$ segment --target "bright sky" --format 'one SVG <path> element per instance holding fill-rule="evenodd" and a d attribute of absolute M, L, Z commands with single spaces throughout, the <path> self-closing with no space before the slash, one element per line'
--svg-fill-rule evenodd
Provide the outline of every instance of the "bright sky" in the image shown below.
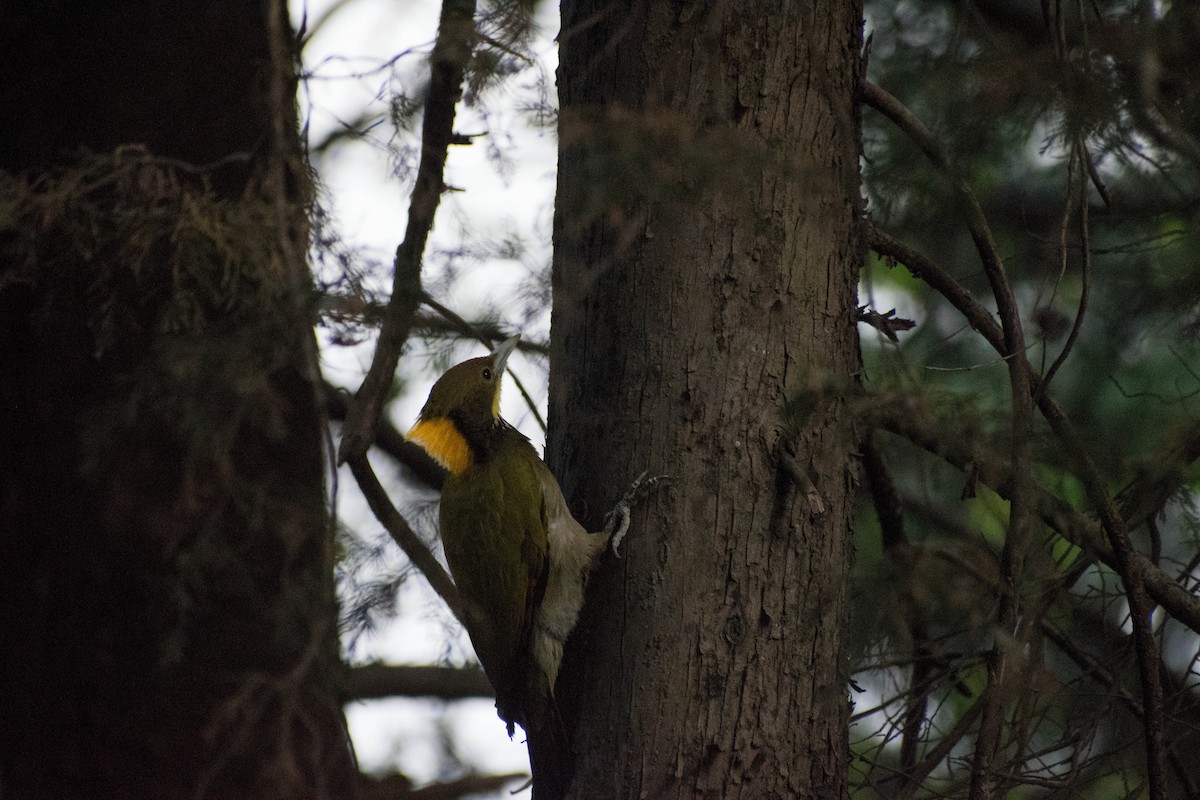
<path fill-rule="evenodd" d="M 435 0 L 349 0 L 322 25 L 304 51 L 305 67 L 312 74 L 299 99 L 312 144 L 368 111 L 385 115 L 365 140 L 336 147 L 314 163 L 323 186 L 322 201 L 344 243 L 387 280 L 392 254 L 403 236 L 410 181 L 396 175 L 395 145 L 413 145 L 417 139 L 407 132 L 398 139 L 386 115 L 389 96 L 396 88 L 418 90 L 427 69 L 425 57 L 435 36 L 439 3 Z M 553 75 L 556 64 L 557 7 L 543 2 L 540 20 L 543 30 L 533 49 L 540 63 L 516 77 L 506 91 L 491 95 L 487 119 L 460 104 L 456 130 L 466 134 L 487 133 L 472 146 L 451 148 L 445 181 L 462 190 L 444 196 L 427 254 L 460 247 L 465 229 L 475 241 L 518 235 L 528 247 L 522 262 L 489 258 L 478 264 L 459 263 L 462 273 L 448 296 L 439 293 L 447 259 L 428 257 L 424 282 L 444 303 L 468 319 L 492 308 L 504 323 L 543 338 L 548 330 L 548 316 L 523 322 L 520 301 L 504 302 L 530 271 L 548 264 L 556 149 L 554 136 L 533 127 L 514 109 L 537 98 L 539 76 L 553 101 Z M 457 776 L 443 774 L 444 741 L 450 741 L 459 758 L 486 774 L 528 770 L 528 760 L 520 735 L 511 743 L 489 700 L 443 703 L 397 699 L 353 704 L 346 712 L 361 766 L 368 773 L 403 772 L 419 784 Z M 359 639 L 350 657 L 357 662 L 377 660 L 395 664 L 461 664 L 473 659 L 469 643 L 421 577 L 412 577 L 401 589 L 399 616 L 376 635 Z M 426 354 L 419 343 L 410 348 L 400 370 L 410 379 L 410 392 L 394 404 L 393 423 L 407 431 L 437 374 L 423 368 Z M 375 343 L 368 341 L 352 348 L 323 343 L 323 370 L 330 381 L 354 389 L 368 366 Z M 353 478 L 344 469 L 339 477 L 339 512 L 343 521 L 370 536 L 381 529 L 353 488 Z M 504 393 L 503 414 L 540 445 L 543 438 L 510 381 Z M 511 362 L 544 412 L 545 392 L 544 367 L 516 355 Z M 294 25 L 307 17 L 309 30 L 336 3 L 331 0 L 291 0 Z M 388 482 L 383 458 L 373 460 L 399 503 L 408 502 L 395 481 Z M 481 354 L 483 346 L 458 350 L 455 360 Z M 488 150 L 502 150 L 506 169 L 500 170 Z M 378 68 L 401 53 L 407 53 L 392 67 Z M 398 556 L 389 566 L 404 564 Z"/>

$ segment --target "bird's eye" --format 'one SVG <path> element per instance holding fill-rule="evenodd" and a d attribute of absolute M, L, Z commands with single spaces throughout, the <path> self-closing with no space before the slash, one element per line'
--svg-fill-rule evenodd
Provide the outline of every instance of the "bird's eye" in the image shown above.
<path fill-rule="evenodd" d="M 482 372 L 482 376 L 484 380 L 492 380 L 492 369 L 485 367 Z"/>

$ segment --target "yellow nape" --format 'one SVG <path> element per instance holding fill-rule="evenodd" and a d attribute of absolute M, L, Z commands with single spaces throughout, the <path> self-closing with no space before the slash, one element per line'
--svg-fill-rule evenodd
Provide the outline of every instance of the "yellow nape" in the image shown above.
<path fill-rule="evenodd" d="M 408 434 L 407 438 L 423 447 L 429 455 L 446 469 L 456 475 L 460 475 L 473 465 L 473 457 L 469 445 L 452 421 L 444 416 L 432 419 L 419 421 Z"/>

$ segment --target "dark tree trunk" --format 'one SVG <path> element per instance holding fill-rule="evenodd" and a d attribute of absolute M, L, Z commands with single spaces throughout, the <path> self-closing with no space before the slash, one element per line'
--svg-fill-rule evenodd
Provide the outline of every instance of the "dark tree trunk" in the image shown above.
<path fill-rule="evenodd" d="M 353 765 L 335 689 L 338 659 L 320 417 L 313 380 L 311 319 L 304 293 L 305 226 L 290 82 L 278 83 L 276 65 L 289 70 L 290 34 L 281 5 L 229 2 L 5 3 L 0 11 L 0 469 L 0 795 L 6 798 L 341 798 L 353 795 Z"/>
<path fill-rule="evenodd" d="M 557 690 L 577 751 L 574 798 L 842 798 L 846 788 L 848 687 L 844 654 L 851 499 L 857 469 L 852 421 L 837 397 L 859 370 L 855 324 L 856 278 L 864 255 L 859 234 L 858 138 L 854 101 L 863 23 L 859 3 L 748 4 L 727 2 L 613 4 L 610 0 L 563 2 L 560 69 L 561 143 L 555 242 L 549 461 L 582 515 L 609 505 L 626 482 L 645 467 L 672 475 L 675 483 L 637 512 L 621 561 L 607 561 L 595 578 Z"/>

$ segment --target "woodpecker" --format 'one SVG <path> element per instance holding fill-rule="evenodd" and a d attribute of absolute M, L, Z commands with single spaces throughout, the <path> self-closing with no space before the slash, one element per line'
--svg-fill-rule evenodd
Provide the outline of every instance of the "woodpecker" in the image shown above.
<path fill-rule="evenodd" d="M 570 778 L 570 746 L 552 697 L 566 641 L 577 622 L 588 578 L 608 545 L 616 549 L 628 528 L 630 508 L 663 478 L 641 475 L 609 515 L 602 533 L 590 533 L 572 516 L 557 481 L 527 438 L 499 416 L 501 378 L 520 337 L 511 337 L 486 356 L 456 364 L 437 381 L 408 436 L 448 471 L 440 499 L 439 523 L 446 559 L 463 605 L 463 624 L 497 696 L 496 709 L 512 737 L 515 723 L 526 731 L 536 800 L 552 800 L 565 792 Z"/>

